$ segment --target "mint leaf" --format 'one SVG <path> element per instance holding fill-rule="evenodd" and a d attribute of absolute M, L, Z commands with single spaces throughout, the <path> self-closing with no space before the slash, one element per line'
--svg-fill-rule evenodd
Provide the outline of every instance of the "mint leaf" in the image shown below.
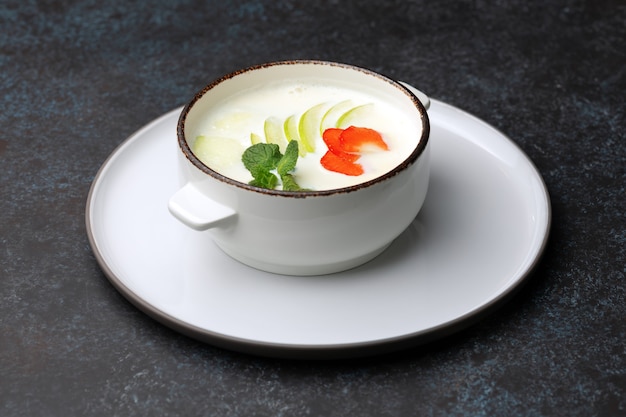
<path fill-rule="evenodd" d="M 267 172 L 263 171 L 258 171 L 256 178 L 249 182 L 250 185 L 262 188 L 273 189 L 275 188 L 278 182 L 278 178 L 272 173 L 268 171 Z"/>
<path fill-rule="evenodd" d="M 279 146 L 275 144 L 257 143 L 247 148 L 242 155 L 242 161 L 244 165 L 252 174 L 255 178 L 255 172 L 262 171 L 268 171 L 275 169 L 282 156 L 279 149 Z"/>
<path fill-rule="evenodd" d="M 276 168 L 278 173 L 281 177 L 285 175 L 294 170 L 297 162 L 298 154 L 298 141 L 290 141 L 287 146 L 285 152 L 284 156 L 279 161 Z"/>
<path fill-rule="evenodd" d="M 291 174 L 286 174 L 281 176 L 283 190 L 288 191 L 306 191 L 299 186 Z"/>
<path fill-rule="evenodd" d="M 294 140 L 289 142 L 284 155 L 279 162 L 277 166 L 277 171 L 281 178 L 284 191 L 298 191 L 302 190 L 290 173 L 295 169 L 299 153 L 298 152 L 298 142 Z"/>
<path fill-rule="evenodd" d="M 251 185 L 263 188 L 274 189 L 277 183 L 277 177 L 270 171 L 275 169 L 282 156 L 277 144 L 258 143 L 247 148 L 242 155 L 242 161 L 244 165 L 250 172 L 255 179 L 249 183 Z"/>
<path fill-rule="evenodd" d="M 297 183 L 291 173 L 296 166 L 298 155 L 298 141 L 290 141 L 285 151 L 285 155 L 281 154 L 278 144 L 261 143 L 257 143 L 247 148 L 242 155 L 242 161 L 244 165 L 250 172 L 254 178 L 249 184 L 260 188 L 273 189 L 278 185 L 278 177 L 272 172 L 275 168 L 282 181 L 282 189 L 286 191 L 298 191 L 303 190 Z"/>

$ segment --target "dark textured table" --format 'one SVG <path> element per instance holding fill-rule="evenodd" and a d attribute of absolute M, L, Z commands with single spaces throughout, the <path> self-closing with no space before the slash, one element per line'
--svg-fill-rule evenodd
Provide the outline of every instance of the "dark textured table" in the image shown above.
<path fill-rule="evenodd" d="M 138 3 L 121 1 L 5 1 L 0 7 L 0 416 L 120 416 L 149 415 L 220 416 L 626 416 L 626 227 L 625 170 L 626 4 L 622 1 L 493 1 L 386 2 L 366 1 L 159 1 Z M 143 314 L 113 288 L 98 265 L 87 240 L 84 213 L 89 186 L 106 157 L 131 133 L 165 112 L 185 103 L 202 85 L 227 72 L 263 62 L 298 58 L 310 58 L 339 61 L 366 67 L 416 85 L 435 98 L 471 112 L 510 136 L 534 161 L 551 194 L 554 221 L 545 255 L 524 287 L 500 309 L 469 328 L 431 344 L 384 356 L 342 361 L 297 361 L 263 358 L 219 349 L 178 334 Z"/>

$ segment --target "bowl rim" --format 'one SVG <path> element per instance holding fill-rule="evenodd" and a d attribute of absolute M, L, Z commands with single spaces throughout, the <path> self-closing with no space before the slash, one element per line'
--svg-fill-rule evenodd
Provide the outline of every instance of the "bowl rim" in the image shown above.
<path fill-rule="evenodd" d="M 350 64 L 319 60 L 309 60 L 300 59 L 296 60 L 275 61 L 254 65 L 228 73 L 216 79 L 197 92 L 191 100 L 183 107 L 177 123 L 177 136 L 179 148 L 190 163 L 204 173 L 228 185 L 266 195 L 296 198 L 303 198 L 350 193 L 366 188 L 385 181 L 401 173 L 414 163 L 424 152 L 429 142 L 430 130 L 430 123 L 426 109 L 418 98 L 406 87 L 399 82 L 377 72 Z M 262 188 L 245 183 L 226 176 L 214 170 L 202 162 L 192 151 L 187 141 L 184 131 L 187 116 L 195 104 L 207 93 L 218 85 L 237 76 L 248 72 L 276 66 L 284 66 L 287 65 L 320 65 L 337 67 L 359 72 L 375 77 L 391 85 L 407 95 L 418 111 L 422 127 L 422 131 L 416 147 L 407 158 L 391 170 L 380 176 L 351 186 L 324 190 L 290 191 Z"/>

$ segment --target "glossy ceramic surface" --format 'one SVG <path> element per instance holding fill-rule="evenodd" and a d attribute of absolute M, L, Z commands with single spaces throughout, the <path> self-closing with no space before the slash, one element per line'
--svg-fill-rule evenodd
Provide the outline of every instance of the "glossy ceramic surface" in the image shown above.
<path fill-rule="evenodd" d="M 184 186 L 169 202 L 169 208 L 173 215 L 207 239 L 212 239 L 222 250 L 243 263 L 265 271 L 293 275 L 318 275 L 338 272 L 363 264 L 378 255 L 411 224 L 423 204 L 428 189 L 429 175 L 429 120 L 424 105 L 403 86 L 394 81 L 367 70 L 343 64 L 314 61 L 289 61 L 262 65 L 230 74 L 206 87 L 183 110 L 178 124 L 179 160 Z M 191 152 L 186 132 L 197 132 L 208 112 L 227 98 L 256 86 L 290 79 L 297 83 L 320 83 L 350 90 L 363 90 L 408 116 L 407 129 L 414 129 L 412 152 L 403 157 L 399 165 L 375 179 L 345 188 L 306 192 L 290 192 L 262 189 L 222 176 L 205 165 Z"/>
<path fill-rule="evenodd" d="M 418 217 L 386 251 L 371 262 L 346 272 L 318 277 L 297 277 L 264 273 L 233 260 L 211 243 L 174 219 L 165 208 L 170 195 L 179 187 L 176 177 L 177 166 L 174 131 L 180 109 L 168 113 L 131 136 L 105 162 L 93 184 L 87 204 L 86 219 L 90 242 L 99 262 L 112 284 L 137 307 L 166 325 L 195 338 L 221 347 L 261 355 L 302 358 L 333 358 L 369 355 L 424 343 L 463 328 L 495 308 L 518 288 L 538 261 L 548 237 L 551 215 L 549 196 L 540 175 L 525 154 L 503 134 L 465 112 L 433 99 L 430 110 L 432 151 L 431 184 L 428 197 Z"/>

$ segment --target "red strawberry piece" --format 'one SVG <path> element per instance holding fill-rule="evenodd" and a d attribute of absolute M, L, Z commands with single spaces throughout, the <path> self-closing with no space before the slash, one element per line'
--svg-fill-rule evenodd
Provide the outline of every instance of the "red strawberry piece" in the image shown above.
<path fill-rule="evenodd" d="M 384 150 L 388 150 L 388 146 L 377 131 L 372 129 L 361 127 L 350 126 L 343 131 L 340 136 L 341 148 L 344 152 L 353 153 L 357 153 L 363 150 L 364 147 L 370 146 L 374 146 Z"/>
<path fill-rule="evenodd" d="M 333 128 L 329 128 L 324 131 L 322 137 L 328 148 L 331 152 L 335 154 L 341 158 L 346 160 L 350 162 L 355 162 L 360 156 L 359 154 L 344 152 L 343 145 L 341 140 L 341 136 L 344 131 L 343 129 Z"/>
<path fill-rule="evenodd" d="M 321 163 L 324 168 L 330 171 L 341 173 L 347 175 L 353 176 L 357 176 L 362 175 L 364 171 L 361 165 L 345 159 L 330 150 L 328 150 L 321 159 Z"/>

